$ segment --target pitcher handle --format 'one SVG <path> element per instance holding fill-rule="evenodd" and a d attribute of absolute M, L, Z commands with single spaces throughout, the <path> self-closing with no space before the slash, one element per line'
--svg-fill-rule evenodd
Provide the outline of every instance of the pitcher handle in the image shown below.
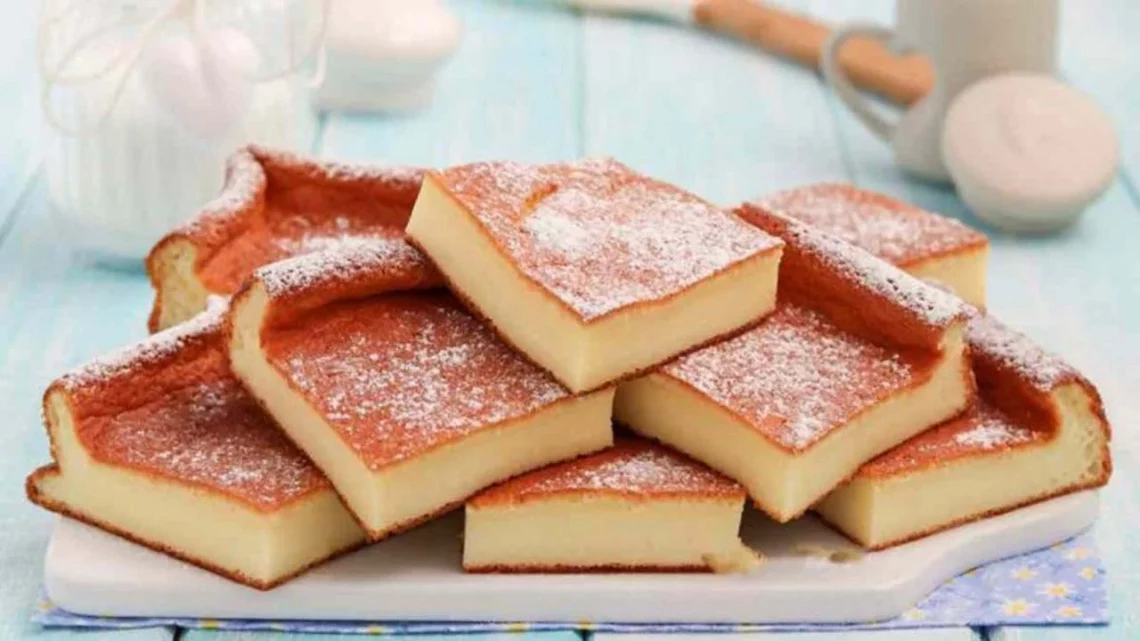
<path fill-rule="evenodd" d="M 842 46 L 852 37 L 863 37 L 880 40 L 889 45 L 894 36 L 893 30 L 875 24 L 851 23 L 836 28 L 826 40 L 821 55 L 821 71 L 826 82 L 831 86 L 842 101 L 866 127 L 881 139 L 889 142 L 897 128 L 897 124 L 889 122 L 878 113 L 855 87 L 842 68 L 839 57 Z"/>

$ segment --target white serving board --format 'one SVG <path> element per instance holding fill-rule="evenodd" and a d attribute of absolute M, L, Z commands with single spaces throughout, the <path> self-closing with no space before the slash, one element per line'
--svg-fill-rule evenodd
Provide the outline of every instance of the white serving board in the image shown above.
<path fill-rule="evenodd" d="M 842 564 L 797 555 L 793 549 L 802 544 L 854 547 L 811 515 L 780 527 L 750 509 L 741 532 L 746 542 L 770 556 L 767 565 L 752 575 L 670 574 L 465 575 L 460 570 L 462 518 L 458 513 L 329 563 L 269 593 L 250 589 L 72 520 L 61 518 L 54 531 L 46 557 L 46 584 L 49 597 L 63 609 L 95 615 L 276 619 L 426 620 L 688 622 L 856 622 L 897 617 L 947 579 L 981 564 L 1050 545 L 1080 533 L 1095 521 L 1098 502 L 1096 492 L 1086 491 L 964 526 Z"/>

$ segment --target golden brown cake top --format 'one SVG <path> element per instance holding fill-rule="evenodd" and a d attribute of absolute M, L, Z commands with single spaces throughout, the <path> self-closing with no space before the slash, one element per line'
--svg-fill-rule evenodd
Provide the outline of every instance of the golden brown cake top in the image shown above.
<path fill-rule="evenodd" d="M 502 483 L 476 496 L 470 503 L 476 507 L 528 502 L 560 495 L 587 496 L 609 495 L 636 500 L 690 498 L 724 498 L 743 499 L 745 492 L 742 486 L 697 462 L 671 450 L 647 441 L 631 438 L 618 440 L 613 447 L 602 452 L 564 463 L 556 464 Z"/>
<path fill-rule="evenodd" d="M 663 367 L 660 372 L 684 383 L 731 412 L 780 447 L 791 452 L 803 451 L 872 405 L 914 385 L 928 371 L 929 363 L 877 345 L 838 328 L 817 311 L 783 302 L 762 324 L 735 337 L 683 356 Z"/>
<path fill-rule="evenodd" d="M 393 166 L 372 167 L 306 159 L 290 153 L 249 146 L 234 153 L 227 163 L 226 180 L 222 193 L 189 222 L 164 237 L 152 251 L 147 264 L 153 280 L 157 277 L 157 266 L 153 264 L 165 248 L 178 241 L 189 242 L 197 250 L 195 272 L 210 292 L 226 295 L 234 293 L 243 280 L 258 266 L 291 256 L 338 247 L 351 246 L 374 237 L 402 235 L 422 182 L 421 169 Z"/>
<path fill-rule="evenodd" d="M 446 293 L 393 293 L 364 299 L 344 301 L 315 308 L 284 325 L 263 331 L 262 344 L 271 363 L 328 421 L 347 445 L 373 470 L 411 458 L 480 430 L 524 417 L 571 396 L 553 378 L 514 352 Z"/>
<path fill-rule="evenodd" d="M 316 490 L 330 488 L 328 481 L 280 432 L 230 373 L 222 349 L 222 320 L 226 307 L 223 301 L 214 300 L 210 309 L 188 322 L 152 336 L 138 344 L 96 360 L 62 377 L 50 388 L 65 391 L 80 444 L 97 461 L 183 483 L 241 500 L 265 512 L 277 509 Z"/>
<path fill-rule="evenodd" d="M 429 175 L 478 221 L 490 239 L 522 275 L 539 285 L 586 322 L 633 305 L 666 299 L 734 265 L 779 247 L 779 241 L 749 226 L 731 214 L 675 186 L 644 177 L 612 159 L 587 159 L 569 163 L 533 165 L 510 162 L 484 162 L 455 167 Z"/>
<path fill-rule="evenodd" d="M 843 184 L 820 184 L 785 191 L 757 200 L 759 206 L 809 224 L 897 265 L 907 265 L 932 258 L 985 247 L 989 243 L 984 235 L 959 222 L 884 195 Z"/>
<path fill-rule="evenodd" d="M 1042 442 L 1051 437 L 1047 430 L 1032 429 L 1015 423 L 1012 417 L 980 398 L 963 416 L 943 423 L 882 454 L 859 469 L 858 476 L 864 478 L 879 478 L 910 473 L 916 470 L 982 454 L 1002 454 L 1019 447 Z"/>

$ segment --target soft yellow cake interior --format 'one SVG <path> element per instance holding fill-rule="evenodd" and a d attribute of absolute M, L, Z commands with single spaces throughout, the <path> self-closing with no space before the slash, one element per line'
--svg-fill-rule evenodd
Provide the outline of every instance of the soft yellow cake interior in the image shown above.
<path fill-rule="evenodd" d="M 639 500 L 611 496 L 568 493 L 518 503 L 506 502 L 483 506 L 467 503 L 463 563 L 467 571 L 494 571 L 502 569 L 542 571 L 604 569 L 693 569 L 706 568 L 718 571 L 737 571 L 750 569 L 759 563 L 755 553 L 742 544 L 738 535 L 744 500 L 731 498 L 654 498 Z"/>
<path fill-rule="evenodd" d="M 986 298 L 986 274 L 989 250 L 987 244 L 977 248 L 906 264 L 899 267 L 903 270 L 920 279 L 940 285 L 948 289 L 970 304 L 980 308 L 985 308 Z"/>
<path fill-rule="evenodd" d="M 175 239 L 161 247 L 160 251 L 152 256 L 150 268 L 156 291 L 158 316 L 152 319 L 152 331 L 158 331 L 171 327 L 191 318 L 206 308 L 208 299 L 211 294 L 196 273 L 195 268 L 197 249 L 190 241 Z"/>

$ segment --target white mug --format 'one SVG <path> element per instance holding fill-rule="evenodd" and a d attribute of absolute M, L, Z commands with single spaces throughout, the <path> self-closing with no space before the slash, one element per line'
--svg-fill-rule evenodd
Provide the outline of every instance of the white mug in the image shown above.
<path fill-rule="evenodd" d="M 928 179 L 946 181 L 950 179 L 941 157 L 940 144 L 943 123 L 951 102 L 966 87 L 990 75 L 1013 71 L 1025 71 L 1051 74 L 1055 71 L 1060 0 L 896 0 L 896 25 L 894 29 L 863 23 L 844 24 L 833 32 L 825 45 L 821 60 L 823 75 L 843 102 L 876 135 L 891 145 L 897 162 L 903 169 Z M 935 84 L 931 91 L 911 107 L 896 124 L 886 120 L 859 94 L 838 64 L 838 53 L 842 45 L 851 37 L 867 37 L 883 40 L 896 53 L 918 52 L 926 56 L 934 68 Z"/>

